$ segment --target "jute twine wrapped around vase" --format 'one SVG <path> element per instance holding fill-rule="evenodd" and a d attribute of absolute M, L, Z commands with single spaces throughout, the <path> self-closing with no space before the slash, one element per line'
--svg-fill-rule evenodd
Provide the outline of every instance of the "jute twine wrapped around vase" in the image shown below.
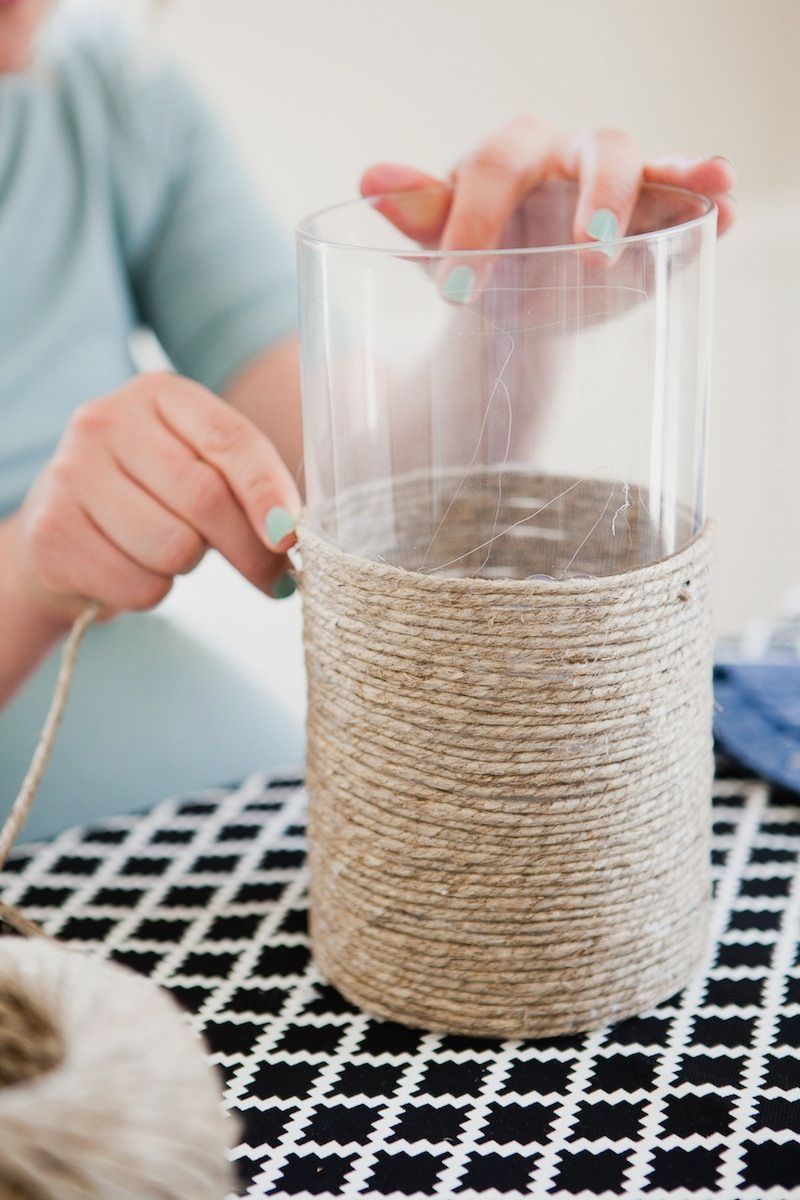
<path fill-rule="evenodd" d="M 300 535 L 309 698 L 308 737 L 312 944 L 320 970 L 352 1001 L 374 1015 L 425 1028 L 479 1036 L 539 1037 L 587 1029 L 643 1010 L 683 986 L 703 951 L 710 886 L 711 686 L 709 588 L 711 538 L 707 527 L 678 553 L 634 570 L 625 569 L 652 532 L 639 507 L 627 512 L 628 489 L 619 488 L 620 519 L 603 523 L 592 536 L 606 538 L 609 575 L 557 579 L 560 545 L 578 546 L 610 486 L 573 481 L 524 536 L 497 532 L 524 522 L 524 499 L 542 491 L 543 481 L 519 472 L 504 475 L 502 491 L 459 487 L 436 531 L 435 554 L 406 553 L 404 568 L 373 560 L 394 536 L 392 560 L 401 561 L 427 497 L 424 476 L 373 486 L 391 490 L 391 503 L 362 489 L 337 505 L 337 519 L 358 532 L 365 557 L 344 553 L 306 526 Z M 452 573 L 425 573 L 444 563 Z M 552 572 L 557 580 L 525 578 Z"/>

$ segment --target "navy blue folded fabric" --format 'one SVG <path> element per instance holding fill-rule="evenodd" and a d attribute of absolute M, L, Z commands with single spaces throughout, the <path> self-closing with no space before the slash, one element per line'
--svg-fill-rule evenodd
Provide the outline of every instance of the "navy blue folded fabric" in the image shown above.
<path fill-rule="evenodd" d="M 800 792 L 800 663 L 727 663 L 716 666 L 714 674 L 715 709 L 714 730 L 718 745 L 726 754 L 757 774 L 786 788 Z"/>

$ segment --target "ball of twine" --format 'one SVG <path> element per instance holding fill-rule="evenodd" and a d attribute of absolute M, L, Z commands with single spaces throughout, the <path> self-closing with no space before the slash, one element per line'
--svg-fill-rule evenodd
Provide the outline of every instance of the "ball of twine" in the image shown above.
<path fill-rule="evenodd" d="M 57 945 L 21 912 L 0 900 L 0 920 L 32 940 L 0 937 L 0 1200 L 213 1200 L 220 1200 L 230 1189 L 232 1173 L 225 1154 L 235 1122 L 222 1120 L 220 1086 L 177 1005 L 153 984 L 118 966 L 99 963 Z M 29 769 L 0 834 L 1 869 L 28 815 L 49 760 L 66 705 L 82 639 L 101 610 L 90 602 L 77 618 L 65 644 L 53 698 Z"/>
<path fill-rule="evenodd" d="M 707 527 L 680 552 L 646 566 L 627 566 L 653 557 L 659 536 L 642 507 L 631 508 L 628 489 L 592 481 L 551 480 L 520 472 L 504 474 L 500 497 L 496 475 L 462 480 L 431 514 L 432 481 L 419 475 L 339 496 L 332 514 L 339 537 L 366 557 L 345 553 L 305 525 L 300 532 L 305 647 L 309 681 L 308 762 L 312 945 L 319 968 L 349 999 L 374 1015 L 432 1029 L 481 1036 L 541 1037 L 587 1029 L 644 1010 L 684 985 L 703 949 L 710 892 L 711 689 L 710 534 Z M 591 578 L 568 577 L 600 561 L 615 573 Z"/>
<path fill-rule="evenodd" d="M 225 1152 L 232 1123 L 221 1116 L 218 1084 L 178 1006 L 152 984 L 120 966 L 95 962 L 45 939 L 0 938 L 0 1200 L 194 1200 L 222 1200 L 232 1184 Z"/>

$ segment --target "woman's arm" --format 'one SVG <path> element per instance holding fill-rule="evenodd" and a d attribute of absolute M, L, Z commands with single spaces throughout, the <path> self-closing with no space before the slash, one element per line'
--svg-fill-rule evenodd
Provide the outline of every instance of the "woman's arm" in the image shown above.
<path fill-rule="evenodd" d="M 301 488 L 302 462 L 302 433 L 300 375 L 300 347 L 298 337 L 292 336 L 256 356 L 234 375 L 223 391 L 224 398 L 267 435 Z"/>

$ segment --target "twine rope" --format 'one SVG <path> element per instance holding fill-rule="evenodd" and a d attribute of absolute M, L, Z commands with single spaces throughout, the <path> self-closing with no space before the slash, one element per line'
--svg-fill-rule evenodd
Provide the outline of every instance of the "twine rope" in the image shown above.
<path fill-rule="evenodd" d="M 49 709 L 29 767 L 12 808 L 0 831 L 0 871 L 4 865 L 31 810 L 53 751 L 72 685 L 80 646 L 88 629 L 100 613 L 100 605 L 91 601 L 82 610 L 74 622 L 64 645 L 57 680 Z M 0 899 L 0 919 L 24 936 L 47 936 L 40 926 Z"/>
<path fill-rule="evenodd" d="M 154 985 L 115 964 L 99 963 L 62 947 L 11 906 L 0 902 L 0 917 L 22 935 L 39 934 L 32 939 L 2 938 L 0 944 L 0 1200 L 122 1200 L 131 1196 L 213 1200 L 230 1191 L 232 1180 L 226 1153 L 235 1123 L 223 1121 L 218 1082 L 177 1005 Z M 93 601 L 80 612 L 65 642 L 54 695 L 26 777 L 0 835 L 0 867 L 4 863 L 28 815 L 51 756 L 72 683 L 81 642 L 101 609 Z M 180 1133 L 166 1140 L 163 1131 L 180 1112 Z"/>
<path fill-rule="evenodd" d="M 0 1200 L 187 1200 L 216 1200 L 230 1193 L 233 1182 L 225 1153 L 236 1124 L 223 1118 L 219 1082 L 184 1014 L 166 992 L 122 966 L 68 950 L 53 940 L 0 938 L 0 1173 Z"/>
<path fill-rule="evenodd" d="M 492 557 L 470 558 L 470 547 L 483 542 L 497 508 L 480 485 L 451 503 L 429 563 L 459 560 L 491 577 L 448 577 L 345 553 L 303 523 L 299 532 L 309 693 L 308 740 L 312 945 L 321 971 L 354 1003 L 378 1016 L 432 1029 L 482 1036 L 550 1036 L 592 1027 L 642 1010 L 680 988 L 702 952 L 710 890 L 711 687 L 709 589 L 711 534 L 706 527 L 685 549 L 647 566 L 625 569 L 652 545 L 653 526 L 643 511 L 627 512 L 613 530 L 607 485 L 582 480 L 539 536 L 516 538 L 492 534 Z M 364 513 L 363 496 L 340 498 L 337 517 L 373 556 L 389 536 L 393 560 L 419 566 L 427 537 L 414 535 L 421 520 L 436 529 L 423 480 L 408 477 L 365 512 L 393 511 L 392 525 Z M 525 579 L 546 552 L 554 576 L 585 532 L 587 512 L 599 513 L 606 501 L 609 521 L 596 534 L 618 573 L 594 578 Z M 519 474 L 517 497 L 553 491 L 553 482 Z"/>
<path fill-rule="evenodd" d="M 4 980 L 0 986 L 0 1088 L 36 1077 L 60 1064 L 64 1053 L 63 1040 L 49 1015 L 13 980 Z"/>
<path fill-rule="evenodd" d="M 20 981 L 5 977 L 0 980 L 0 1088 L 33 1080 L 61 1066 L 64 1055 L 64 1042 L 62 1034 L 46 1010 Z M 79 649 L 86 632 L 99 613 L 101 606 L 91 601 L 75 619 L 64 645 L 56 684 L 50 706 L 29 766 L 14 803 L 0 831 L 0 869 L 2 869 L 31 810 L 53 751 L 73 680 Z M 0 898 L 0 920 L 24 937 L 38 937 L 51 940 L 39 925 Z M 36 1195 L 18 1178 L 14 1169 L 9 1172 L 6 1164 L 0 1164 L 0 1200 L 36 1200 Z"/>

